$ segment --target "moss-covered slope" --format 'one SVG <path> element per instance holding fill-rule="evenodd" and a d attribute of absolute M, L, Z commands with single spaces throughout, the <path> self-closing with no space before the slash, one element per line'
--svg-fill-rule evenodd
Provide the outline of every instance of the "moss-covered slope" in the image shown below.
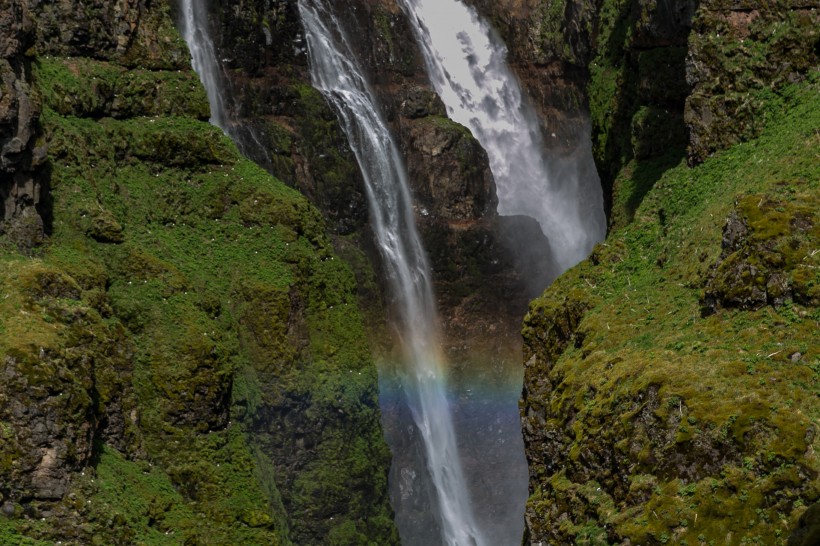
<path fill-rule="evenodd" d="M 769 3 L 716 0 L 689 0 L 671 3 L 642 0 L 607 0 L 596 3 L 597 17 L 588 29 L 589 49 L 587 94 L 593 131 L 593 151 L 606 192 L 612 191 L 610 225 L 616 228 L 629 224 L 642 198 L 663 173 L 686 156 L 691 166 L 701 162 L 713 153 L 758 135 L 766 121 L 766 102 L 759 93 L 802 80 L 806 74 L 820 67 L 819 43 L 820 4 L 815 0 L 803 2 L 780 0 Z M 589 0 L 574 0 L 570 13 L 590 10 Z"/>
<path fill-rule="evenodd" d="M 0 240 L 0 499 L 0 544 L 131 544 L 388 544 L 397 541 L 387 500 L 386 477 L 389 455 L 380 433 L 376 373 L 365 338 L 352 270 L 335 256 L 320 214 L 305 198 L 241 157 L 228 139 L 207 122 L 207 99 L 194 73 L 175 65 L 175 56 L 142 69 L 129 65 L 129 49 L 106 61 L 80 57 L 39 57 L 33 74 L 44 105 L 41 119 L 48 147 L 51 221 L 49 241 L 30 256 L 21 255 L 12 243 Z M 161 28 L 162 51 L 181 47 L 163 6 L 141 6 L 142 35 Z"/>
<path fill-rule="evenodd" d="M 591 258 L 563 276 L 531 306 L 525 323 L 526 365 L 522 415 L 531 473 L 531 496 L 526 510 L 530 542 L 538 544 L 767 544 L 785 544 L 800 515 L 820 497 L 818 449 L 820 358 L 817 335 L 820 330 L 820 197 L 820 136 L 820 86 L 815 75 L 810 82 L 787 88 L 782 94 L 758 93 L 768 123 L 758 139 L 735 146 L 692 169 L 682 164 L 665 172 L 636 209 L 634 222 L 612 233 Z"/>

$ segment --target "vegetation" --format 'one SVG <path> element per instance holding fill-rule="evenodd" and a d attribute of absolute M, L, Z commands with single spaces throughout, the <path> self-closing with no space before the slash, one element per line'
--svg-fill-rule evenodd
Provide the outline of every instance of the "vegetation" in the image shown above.
<path fill-rule="evenodd" d="M 820 362 L 816 338 L 819 325 L 820 168 L 816 153 L 820 139 L 820 81 L 815 74 L 808 82 L 760 95 L 768 124 L 758 139 L 732 147 L 691 170 L 684 163 L 662 173 L 635 210 L 634 221 L 613 232 L 588 260 L 560 278 L 531 308 L 526 320 L 525 436 L 529 445 L 531 472 L 541 485 L 529 500 L 531 531 L 564 543 L 609 544 L 629 540 L 634 544 L 785 544 L 800 515 L 820 497 L 818 450 Z"/>
<path fill-rule="evenodd" d="M 66 472 L 64 501 L 34 500 L 37 483 L 20 491 L 0 491 L 15 506 L 12 518 L 0 518 L 0 543 L 33 544 L 61 539 L 66 544 L 288 544 L 292 541 L 336 544 L 391 543 L 397 541 L 386 497 L 386 469 L 390 457 L 379 430 L 376 374 L 357 305 L 355 280 L 349 267 L 335 255 L 320 214 L 303 197 L 240 156 L 231 142 L 207 122 L 207 100 L 192 72 L 126 70 L 114 64 L 86 59 L 40 58 L 35 75 L 45 104 L 42 120 L 49 148 L 53 210 L 50 241 L 33 257 L 23 257 L 13 248 L 2 247 L 0 266 L 4 296 L 0 306 L 0 353 L 21 389 L 40 404 L 59 409 L 54 426 L 68 436 L 67 454 L 58 454 Z M 36 468 L 40 451 L 19 435 L 0 447 L 0 474 Z M 4 438 L 13 430 L 0 410 Z"/>

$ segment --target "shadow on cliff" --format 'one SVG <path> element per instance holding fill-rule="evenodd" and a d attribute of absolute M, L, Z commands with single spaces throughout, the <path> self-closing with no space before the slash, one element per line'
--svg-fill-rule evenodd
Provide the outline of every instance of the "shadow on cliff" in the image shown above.
<path fill-rule="evenodd" d="M 593 71 L 588 88 L 593 116 L 593 141 L 597 143 L 596 158 L 605 194 L 605 205 L 611 227 L 617 227 L 630 222 L 645 196 L 665 171 L 677 165 L 686 155 L 688 131 L 684 121 L 684 107 L 689 88 L 686 79 L 686 64 L 687 42 L 696 3 L 691 1 L 673 5 L 667 2 L 658 3 L 654 11 L 649 11 L 637 0 L 633 0 L 608 27 L 609 32 L 598 49 L 600 55 L 592 62 L 600 67 L 597 72 Z M 596 93 L 606 95 L 607 88 L 616 89 L 612 102 L 595 104 Z M 606 28 L 599 28 L 593 40 L 605 32 Z"/>

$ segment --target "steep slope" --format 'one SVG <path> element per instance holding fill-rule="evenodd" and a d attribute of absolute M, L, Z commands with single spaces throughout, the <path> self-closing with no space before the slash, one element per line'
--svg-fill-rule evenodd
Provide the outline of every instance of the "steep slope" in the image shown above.
<path fill-rule="evenodd" d="M 587 36 L 588 55 L 577 59 L 588 72 L 586 88 L 593 124 L 593 147 L 604 184 L 612 190 L 611 234 L 588 261 L 566 274 L 532 305 L 525 323 L 525 380 L 522 413 L 531 477 L 527 521 L 532 544 L 785 544 L 801 515 L 818 500 L 818 319 L 818 148 L 817 12 L 812 3 L 780 2 L 766 7 L 740 2 L 660 3 L 628 2 L 566 2 L 549 24 L 570 33 L 576 15 L 593 9 Z"/>
<path fill-rule="evenodd" d="M 692 170 L 682 165 L 665 173 L 637 211 L 635 223 L 613 233 L 588 261 L 566 275 L 531 305 L 525 327 L 527 357 L 523 419 L 531 471 L 531 495 L 527 515 L 531 543 L 645 544 L 686 543 L 693 544 L 783 544 L 802 511 L 820 496 L 818 450 L 818 295 L 818 194 L 818 82 L 792 88 L 778 106 L 770 106 L 771 122 L 758 140 L 731 148 Z"/>
<path fill-rule="evenodd" d="M 396 539 L 385 486 L 389 455 L 380 432 L 376 373 L 366 339 L 352 270 L 335 255 L 321 215 L 306 199 L 240 156 L 231 142 L 207 122 L 207 101 L 164 2 L 16 4 L 32 24 L 34 49 L 27 52 L 37 98 L 42 98 L 42 142 L 48 146 L 48 241 L 23 255 L 12 238 L 0 238 L 0 375 L 0 543 L 18 544 L 183 544 L 395 543 Z"/>
<path fill-rule="evenodd" d="M 547 281 L 533 282 L 522 274 L 512 242 L 524 229 L 535 237 L 538 228 L 527 218 L 499 218 L 495 212 L 497 200 L 486 154 L 467 129 L 446 119 L 444 106 L 430 87 L 411 29 L 396 0 L 340 0 L 331 4 L 352 38 L 352 46 L 366 69 L 406 161 L 413 187 L 416 218 L 434 273 L 436 294 L 445 329 L 445 349 L 451 362 L 461 367 L 480 361 L 496 368 L 517 368 L 521 343 L 518 325 L 528 301 Z M 327 219 L 339 252 L 357 266 L 359 279 L 371 278 L 380 265 L 369 231 L 363 181 L 334 115 L 317 91 L 310 87 L 305 42 L 294 1 L 250 2 L 231 1 L 210 8 L 214 37 L 229 80 L 229 111 L 253 156 L 283 180 L 307 195 Z M 378 285 L 363 293 L 363 302 L 373 308 L 374 326 L 380 329 L 386 306 Z M 547 267 L 541 257 L 522 264 L 536 274 Z M 490 328 L 497 334 L 490 340 L 483 334 Z M 385 354 L 390 352 L 389 339 L 380 348 Z M 482 290 L 488 283 L 500 289 L 493 291 Z"/>

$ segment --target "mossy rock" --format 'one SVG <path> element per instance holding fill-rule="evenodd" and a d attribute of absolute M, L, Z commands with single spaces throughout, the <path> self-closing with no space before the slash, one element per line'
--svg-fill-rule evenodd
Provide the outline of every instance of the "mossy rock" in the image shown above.
<path fill-rule="evenodd" d="M 748 195 L 739 200 L 736 211 L 731 213 L 724 229 L 723 244 L 724 254 L 706 288 L 704 297 L 705 311 L 712 313 L 717 306 L 728 307 L 757 308 L 767 304 L 779 306 L 792 299 L 809 307 L 820 304 L 817 287 L 820 282 L 814 251 L 820 238 L 820 228 L 817 215 L 818 201 L 814 195 L 794 193 L 787 201 L 770 195 Z"/>
<path fill-rule="evenodd" d="M 732 148 L 693 169 L 681 164 L 666 171 L 645 195 L 631 223 L 612 233 L 590 258 L 558 279 L 532 306 L 525 323 L 525 374 L 522 419 L 531 472 L 527 518 L 530 541 L 612 544 L 719 543 L 725 541 L 784 545 L 807 507 L 820 499 L 820 467 L 816 455 L 818 436 L 818 387 L 816 338 L 818 304 L 797 285 L 815 288 L 819 168 L 805 156 L 816 146 L 818 95 L 816 81 L 784 89 L 783 99 L 769 98 L 770 121 L 759 140 Z M 709 313 L 702 314 L 703 294 L 711 294 L 717 301 Z"/>
<path fill-rule="evenodd" d="M 37 260 L 27 261 L 1 246 L 0 267 L 16 273 L 3 276 L 2 291 L 11 295 L 0 303 L 0 363 L 16 380 L 8 387 L 43 398 L 63 442 L 55 456 L 63 474 L 50 474 L 51 454 L 30 447 L 21 431 L 43 428 L 8 420 L 0 409 L 0 436 L 23 438 L 0 447 L 0 473 L 14 488 L 0 486 L 0 504 L 13 501 L 14 518 L 0 523 L 0 542 L 88 544 L 263 544 L 324 543 L 366 536 L 379 545 L 398 543 L 389 506 L 386 477 L 390 457 L 380 432 L 376 373 L 358 307 L 353 271 L 335 256 L 322 215 L 305 198 L 242 157 L 220 130 L 203 122 L 208 116 L 206 96 L 180 42 L 165 4 L 129 12 L 141 19 L 126 45 L 111 40 L 107 7 L 91 2 L 76 17 L 103 17 L 90 31 L 100 47 L 94 59 L 82 56 L 91 45 L 64 44 L 55 35 L 39 50 L 58 55 L 35 60 L 33 74 L 45 104 L 42 120 L 49 153 L 53 211 L 52 237 Z M 330 110 L 318 93 L 308 87 L 292 92 L 299 109 L 320 115 L 306 122 L 318 137 L 311 157 L 325 160 L 318 195 L 363 206 L 357 169 Z M 276 126 L 270 142 L 290 171 L 297 133 L 287 122 Z M 299 433 L 292 425 L 310 423 L 310 449 L 295 451 L 284 442 L 264 443 L 269 427 L 295 443 Z M 43 5 L 36 14 L 44 32 L 56 22 L 56 9 Z M 0 408 L 11 408 L 22 396 L 0 388 Z M 15 468 L 51 479 L 26 481 Z M 265 15 L 269 31 L 281 22 L 271 12 Z M 76 21 L 70 21 L 66 31 L 77 32 Z"/>
<path fill-rule="evenodd" d="M 207 120 L 209 116 L 208 100 L 196 74 L 190 71 L 156 71 L 141 69 L 129 70 L 117 64 L 83 58 L 68 59 L 56 57 L 41 57 L 35 64 L 34 76 L 39 83 L 45 105 L 62 115 L 97 118 L 108 117 L 123 119 L 141 116 L 176 116 Z"/>
<path fill-rule="evenodd" d="M 354 272 L 335 256 L 322 215 L 301 195 L 239 155 L 235 146 L 216 128 L 202 122 L 204 93 L 191 70 L 125 70 L 123 57 L 101 54 L 102 60 L 44 58 L 34 70 L 47 104 L 42 120 L 50 150 L 54 232 L 40 259 L 28 262 L 2 247 L 0 270 L 15 275 L 15 293 L 0 302 L 0 348 L 13 359 L 20 392 L 58 397 L 46 407 L 65 417 L 64 438 L 77 438 L 74 452 L 57 453 L 66 470 L 54 487 L 33 489 L 23 479 L 11 498 L 29 514 L 44 514 L 36 520 L 13 519 L 0 532 L 24 542 L 61 540 L 68 544 L 164 543 L 217 544 L 288 544 L 308 535 L 307 543 L 325 543 L 333 525 L 323 517 L 328 513 L 380 544 L 398 543 L 388 503 L 386 476 L 389 454 L 381 436 L 376 395 L 377 377 L 359 312 Z M 299 434 L 293 422 L 276 413 L 292 399 L 294 423 L 311 423 L 310 450 L 280 454 L 284 441 L 269 445 L 262 439 L 272 431 L 294 440 Z M 0 473 L 12 468 L 36 469 L 42 454 L 19 442 L 0 450 Z M 290 154 L 292 133 L 285 129 L 274 137 L 283 154 Z M 338 140 L 333 113 L 315 128 Z M 0 390 L 0 407 L 21 396 Z M 48 500 L 34 500 L 32 492 L 42 490 Z M 0 431 L 6 431 L 6 416 L 0 409 Z M 308 103 L 322 98 L 305 91 Z M 324 102 L 312 106 L 329 113 Z"/>

